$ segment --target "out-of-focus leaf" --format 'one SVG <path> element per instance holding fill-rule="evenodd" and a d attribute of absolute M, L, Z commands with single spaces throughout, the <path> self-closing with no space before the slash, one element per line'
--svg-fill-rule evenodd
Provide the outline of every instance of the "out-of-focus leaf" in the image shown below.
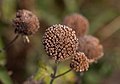
<path fill-rule="evenodd" d="M 71 13 L 72 12 L 77 12 L 79 10 L 79 6 L 76 0 L 64 0 L 64 3 L 66 7 L 66 11 L 67 11 Z"/>
<path fill-rule="evenodd" d="M 5 55 L 5 53 L 1 52 L 0 53 L 0 66 L 4 66 L 6 62 Z M 4 48 L 3 47 L 2 41 L 0 37 L 0 49 Z"/>
<path fill-rule="evenodd" d="M 84 77 L 82 83 L 85 84 L 100 84 L 101 76 L 97 73 L 96 73 L 93 71 L 87 71 L 89 72 L 85 72 Z"/>
<path fill-rule="evenodd" d="M 41 80 L 45 82 L 45 84 L 49 84 L 51 78 L 50 77 L 50 76 L 52 72 L 52 71 L 51 67 L 46 65 L 47 64 L 42 63 L 41 62 L 38 70 L 34 78 L 34 79 L 38 81 Z"/>
<path fill-rule="evenodd" d="M 1 67 L 0 68 L 0 81 L 4 84 L 13 84 L 11 78 L 10 80 L 10 75 L 9 77 L 8 73 L 5 68 Z"/>
<path fill-rule="evenodd" d="M 92 34 L 96 32 L 96 30 L 104 25 L 106 25 L 104 24 L 110 21 L 117 16 L 117 13 L 115 11 L 111 10 L 106 10 L 108 11 L 104 11 L 99 15 L 95 16 L 95 19 L 91 22 L 90 27 L 90 33 Z"/>
<path fill-rule="evenodd" d="M 55 79 L 54 83 L 57 84 L 66 84 L 71 83 L 69 84 L 74 84 L 76 76 L 75 78 L 75 76 L 74 71 L 71 71 L 66 74 L 56 79 Z M 65 63 L 67 66 L 63 65 L 64 64 L 59 64 L 58 68 L 57 75 L 61 74 L 69 70 L 70 69 L 69 65 Z"/>
<path fill-rule="evenodd" d="M 39 14 L 41 17 L 43 19 L 50 24 L 55 24 L 59 22 L 60 22 L 56 15 L 52 15 L 51 13 L 41 10 L 39 13 Z"/>
<path fill-rule="evenodd" d="M 14 13 L 16 4 L 15 5 L 15 0 L 3 0 L 2 7 L 3 12 L 2 10 L 3 14 L 3 20 L 4 18 L 7 22 L 8 19 L 8 21 L 12 19 L 13 13 Z"/>

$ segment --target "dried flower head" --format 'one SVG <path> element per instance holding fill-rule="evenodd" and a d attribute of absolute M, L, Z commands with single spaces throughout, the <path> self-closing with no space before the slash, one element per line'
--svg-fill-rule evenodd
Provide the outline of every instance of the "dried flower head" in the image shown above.
<path fill-rule="evenodd" d="M 88 30 L 89 24 L 88 20 L 83 16 L 79 14 L 71 14 L 73 15 L 66 16 L 63 22 L 63 24 L 64 24 L 72 28 L 73 28 L 73 29 L 76 33 L 77 37 L 79 37 L 85 35 Z"/>
<path fill-rule="evenodd" d="M 86 35 L 83 37 L 81 37 L 77 40 L 79 40 L 79 43 L 78 50 L 85 53 L 85 54 L 91 62 L 93 62 L 99 59 L 103 56 L 103 46 L 99 43 L 99 39 L 96 38 L 90 35 Z"/>
<path fill-rule="evenodd" d="M 70 64 L 71 69 L 75 70 L 76 72 L 80 72 L 87 71 L 89 67 L 89 61 L 85 55 L 84 53 L 78 52 L 77 53 L 74 57 L 73 55 L 73 57 Z"/>
<path fill-rule="evenodd" d="M 70 28 L 64 25 L 63 25 L 58 24 L 54 25 L 48 28 L 45 33 L 43 37 L 43 44 L 47 53 L 50 57 L 51 58 L 57 61 L 61 61 L 68 58 L 68 57 L 72 57 L 71 56 L 75 55 L 78 45 L 78 39 L 76 37 L 75 31 L 74 31 Z"/>
<path fill-rule="evenodd" d="M 25 10 L 19 10 L 16 14 L 16 16 L 13 20 L 13 25 L 15 28 L 15 33 L 17 33 L 23 35 L 29 35 L 33 34 L 38 31 L 39 27 L 39 21 L 36 15 L 34 15 L 31 11 Z"/>

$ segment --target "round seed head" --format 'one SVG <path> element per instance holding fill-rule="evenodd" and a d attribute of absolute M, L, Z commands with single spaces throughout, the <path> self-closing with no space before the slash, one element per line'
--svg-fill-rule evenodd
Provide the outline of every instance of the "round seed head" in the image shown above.
<path fill-rule="evenodd" d="M 77 40 L 79 40 L 79 43 L 78 50 L 85 53 L 85 54 L 91 62 L 94 62 L 99 59 L 103 56 L 103 46 L 99 43 L 99 39 L 96 38 L 92 36 L 88 35 L 87 35 L 83 37 L 81 37 Z"/>
<path fill-rule="evenodd" d="M 39 21 L 36 15 L 34 15 L 31 11 L 25 10 L 19 10 L 16 14 L 16 16 L 13 20 L 13 25 L 15 28 L 15 33 L 17 33 L 23 35 L 31 35 L 38 31 L 39 27 Z"/>
<path fill-rule="evenodd" d="M 76 71 L 76 72 L 80 72 L 87 71 L 89 67 L 89 61 L 85 55 L 84 53 L 78 52 L 75 56 L 74 55 L 70 64 L 70 68 Z"/>
<path fill-rule="evenodd" d="M 48 28 L 45 33 L 43 37 L 43 44 L 45 49 L 47 53 L 50 57 L 51 58 L 57 61 L 61 61 L 66 59 L 74 55 L 75 55 L 78 45 L 78 39 L 76 37 L 75 31 L 74 31 L 70 28 L 64 25 L 59 25 L 61 24 L 57 25 L 58 24 L 54 25 Z"/>
<path fill-rule="evenodd" d="M 72 28 L 73 28 L 73 29 L 76 33 L 77 37 L 79 37 L 85 35 L 88 30 L 89 24 L 88 20 L 83 16 L 79 14 L 71 14 L 73 15 L 66 16 L 63 22 L 63 24 L 64 24 Z"/>

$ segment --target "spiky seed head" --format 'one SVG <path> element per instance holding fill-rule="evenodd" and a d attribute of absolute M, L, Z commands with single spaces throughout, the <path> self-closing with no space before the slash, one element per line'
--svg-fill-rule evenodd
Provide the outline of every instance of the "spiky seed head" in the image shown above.
<path fill-rule="evenodd" d="M 76 52 L 78 53 L 74 56 L 73 56 L 70 64 L 70 68 L 77 72 L 80 72 L 87 71 L 89 67 L 89 61 L 85 55 L 85 54 L 81 52 Z"/>
<path fill-rule="evenodd" d="M 98 38 L 97 40 L 97 38 L 90 35 L 86 35 L 83 37 L 78 38 L 79 42 L 78 50 L 85 53 L 85 54 L 91 62 L 94 62 L 101 58 L 103 55 L 103 47 L 100 43 Z"/>
<path fill-rule="evenodd" d="M 16 16 L 13 20 L 13 25 L 15 28 L 15 33 L 17 33 L 23 35 L 31 35 L 37 32 L 39 28 L 39 21 L 36 15 L 31 12 L 31 11 L 26 10 L 22 9 L 24 10 L 18 10 L 18 13 L 17 11 Z"/>
<path fill-rule="evenodd" d="M 78 39 L 76 37 L 75 31 L 71 30 L 73 29 L 64 25 L 57 24 L 55 25 L 54 25 L 48 28 L 45 33 L 43 37 L 43 44 L 46 51 L 50 58 L 51 58 L 57 61 L 61 61 L 66 59 L 76 54 L 76 52 L 78 45 Z"/>
<path fill-rule="evenodd" d="M 76 33 L 77 37 L 84 36 L 87 32 L 89 27 L 89 23 L 87 19 L 83 16 L 79 14 L 76 13 L 65 17 L 63 23 L 64 24 L 72 28 L 73 28 L 73 29 Z"/>

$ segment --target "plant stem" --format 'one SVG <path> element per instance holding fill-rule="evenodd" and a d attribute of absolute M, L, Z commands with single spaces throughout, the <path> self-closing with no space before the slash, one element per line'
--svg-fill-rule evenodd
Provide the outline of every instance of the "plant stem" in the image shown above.
<path fill-rule="evenodd" d="M 54 79 L 58 78 L 70 72 L 71 71 L 73 70 L 71 69 L 68 70 L 63 73 L 56 76 L 55 77 Z"/>
<path fill-rule="evenodd" d="M 0 52 L 2 52 L 6 50 L 16 41 L 19 36 L 18 33 L 11 42 L 7 44 L 4 48 L 0 50 Z"/>
<path fill-rule="evenodd" d="M 52 78 L 50 82 L 50 84 L 53 84 L 53 82 L 55 79 L 60 77 L 70 72 L 71 71 L 73 70 L 71 69 L 70 69 L 61 74 L 60 74 L 56 76 L 55 77 L 57 69 L 58 68 L 54 68 L 54 72 L 51 77 Z M 56 65 L 55 67 L 57 67 Z"/>
<path fill-rule="evenodd" d="M 55 62 L 55 67 L 54 65 L 53 71 L 54 71 L 52 75 L 51 73 L 51 79 L 50 84 L 53 84 L 53 80 L 54 81 L 57 70 L 57 62 Z"/>

